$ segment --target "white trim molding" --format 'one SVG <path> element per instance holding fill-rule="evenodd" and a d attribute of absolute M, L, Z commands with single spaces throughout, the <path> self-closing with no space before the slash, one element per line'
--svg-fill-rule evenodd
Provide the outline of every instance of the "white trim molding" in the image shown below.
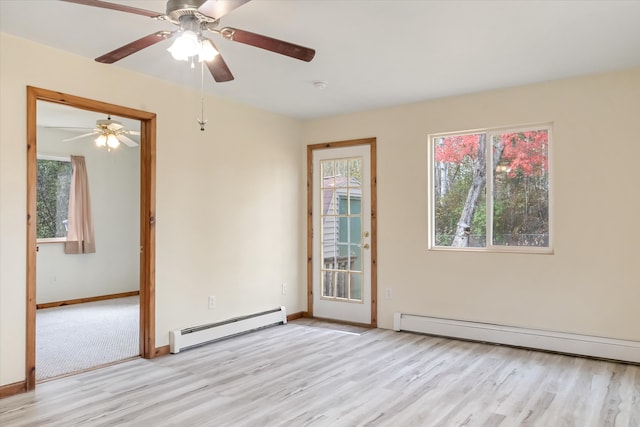
<path fill-rule="evenodd" d="M 394 330 L 415 332 L 482 342 L 501 344 L 556 352 L 636 363 L 640 363 L 640 341 L 616 339 L 568 333 L 516 327 L 415 315 L 400 313 L 394 313 Z"/>
<path fill-rule="evenodd" d="M 38 153 L 37 155 L 37 159 L 40 160 L 48 160 L 66 162 L 71 162 L 71 157 L 68 155 L 52 155 L 48 154 Z"/>

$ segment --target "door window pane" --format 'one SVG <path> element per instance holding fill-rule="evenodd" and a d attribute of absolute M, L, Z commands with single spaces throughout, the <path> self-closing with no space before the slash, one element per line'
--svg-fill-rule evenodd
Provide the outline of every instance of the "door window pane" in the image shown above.
<path fill-rule="evenodd" d="M 335 179 L 337 188 L 343 188 L 348 186 L 349 180 L 349 160 L 342 159 L 344 160 L 335 160 L 336 179 Z"/>
<path fill-rule="evenodd" d="M 322 178 L 323 178 L 322 186 L 331 188 L 334 187 L 334 183 L 333 179 L 335 175 L 334 169 L 334 165 L 333 161 L 321 161 Z"/>
<path fill-rule="evenodd" d="M 340 215 L 346 215 L 350 212 L 348 212 L 348 208 L 349 202 L 347 196 L 347 191 L 345 190 L 339 190 L 335 193 L 337 193 L 337 203 L 338 209 L 337 214 Z"/>
<path fill-rule="evenodd" d="M 350 214 L 355 215 L 359 215 L 361 212 L 361 190 L 358 188 L 353 188 L 349 190 L 349 192 Z"/>
<path fill-rule="evenodd" d="M 350 270 L 355 271 L 362 271 L 362 244 L 350 244 Z"/>
<path fill-rule="evenodd" d="M 322 297 L 334 297 L 334 271 L 324 271 L 322 275 Z"/>
<path fill-rule="evenodd" d="M 338 298 L 344 298 L 344 299 L 348 298 L 348 273 L 344 271 L 337 271 L 336 274 L 336 292 L 335 296 Z"/>
<path fill-rule="evenodd" d="M 362 273 L 350 273 L 350 289 L 351 293 L 350 298 L 353 300 L 357 300 L 361 301 L 363 298 L 362 292 L 362 288 L 363 278 Z"/>
<path fill-rule="evenodd" d="M 356 158 L 321 161 L 322 179 L 322 196 L 321 236 L 323 254 L 322 297 L 351 301 L 355 295 L 355 301 L 360 301 L 362 292 L 362 249 L 361 245 L 362 237 L 361 178 L 362 159 Z M 355 280 L 354 285 L 350 284 Z"/>

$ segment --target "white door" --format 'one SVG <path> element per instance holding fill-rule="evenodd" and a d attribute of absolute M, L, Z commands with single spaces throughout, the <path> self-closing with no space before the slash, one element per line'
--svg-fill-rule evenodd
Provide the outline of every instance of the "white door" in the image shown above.
<path fill-rule="evenodd" d="M 313 152 L 313 207 L 313 255 L 312 259 L 313 317 L 332 319 L 369 325 L 372 321 L 371 312 L 372 303 L 371 286 L 371 206 L 370 145 L 360 145 L 336 148 L 318 149 Z"/>

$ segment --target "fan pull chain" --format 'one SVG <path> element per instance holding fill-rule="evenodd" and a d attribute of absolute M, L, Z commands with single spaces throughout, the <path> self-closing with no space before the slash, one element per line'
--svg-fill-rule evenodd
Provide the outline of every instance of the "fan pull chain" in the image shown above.
<path fill-rule="evenodd" d="M 203 131 L 205 130 L 205 125 L 207 121 L 204 118 L 204 61 L 201 61 L 201 118 L 197 119 L 200 126 L 200 130 Z"/>

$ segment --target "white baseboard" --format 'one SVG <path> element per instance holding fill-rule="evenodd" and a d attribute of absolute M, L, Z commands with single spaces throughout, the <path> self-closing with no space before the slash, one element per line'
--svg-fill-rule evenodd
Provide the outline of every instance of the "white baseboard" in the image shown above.
<path fill-rule="evenodd" d="M 579 355 L 637 363 L 640 363 L 640 341 L 624 340 L 557 332 L 482 323 L 396 313 L 394 313 L 394 331 L 407 331 L 493 343 Z"/>

